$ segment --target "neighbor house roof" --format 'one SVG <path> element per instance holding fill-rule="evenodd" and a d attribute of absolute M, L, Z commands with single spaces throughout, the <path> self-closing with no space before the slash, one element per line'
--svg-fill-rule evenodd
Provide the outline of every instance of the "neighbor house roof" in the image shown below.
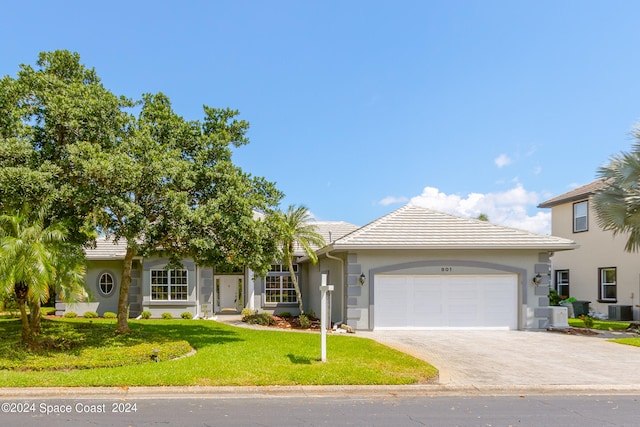
<path fill-rule="evenodd" d="M 606 187 L 606 183 L 603 179 L 599 179 L 587 184 L 579 187 L 566 193 L 560 195 L 539 204 L 538 208 L 551 208 L 558 205 L 570 202 L 586 199 L 597 191 Z"/>
<path fill-rule="evenodd" d="M 551 250 L 569 250 L 577 247 L 574 241 L 553 236 L 536 234 L 521 230 L 493 224 L 489 222 L 452 215 L 413 205 L 407 205 L 362 227 L 328 245 L 322 252 L 337 250 L 376 249 L 436 249 L 440 250 L 453 249 L 528 249 Z"/>
<path fill-rule="evenodd" d="M 85 249 L 85 256 L 87 260 L 122 260 L 125 258 L 126 250 L 126 239 L 121 239 L 116 243 L 111 237 L 100 236 L 102 237 L 97 238 L 95 247 Z"/>

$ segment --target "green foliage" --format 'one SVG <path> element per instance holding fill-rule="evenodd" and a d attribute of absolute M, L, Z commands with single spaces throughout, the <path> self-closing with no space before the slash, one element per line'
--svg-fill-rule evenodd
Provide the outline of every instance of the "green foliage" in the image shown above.
<path fill-rule="evenodd" d="M 142 312 L 140 316 L 141 316 L 142 319 L 150 319 L 151 317 L 151 312 L 146 310 Z"/>
<path fill-rule="evenodd" d="M 173 319 L 173 315 L 171 313 L 167 312 L 163 312 L 161 315 L 161 318 L 166 320 Z"/>
<path fill-rule="evenodd" d="M 242 321 L 249 324 L 255 324 L 259 325 L 268 326 L 275 325 L 276 323 L 271 314 L 264 312 L 260 313 L 257 313 L 245 316 L 243 316 Z"/>
<path fill-rule="evenodd" d="M 0 370 L 34 371 L 86 369 L 125 366 L 128 365 L 137 366 L 148 362 L 153 349 L 159 349 L 164 361 L 188 354 L 192 349 L 188 342 L 176 337 L 168 338 L 147 330 L 138 330 L 130 334 L 113 334 L 113 322 L 95 321 L 88 322 L 80 319 L 75 321 L 43 320 L 43 331 L 30 351 L 16 344 L 15 340 L 0 341 Z M 17 322 L 0 322 L 0 333 L 3 334 L 18 327 Z"/>
<path fill-rule="evenodd" d="M 314 264 L 317 262 L 317 256 L 315 250 L 326 245 L 324 239 L 316 230 L 316 226 L 310 221 L 311 217 L 308 208 L 302 205 L 297 207 L 293 205 L 289 205 L 287 212 L 277 211 L 274 216 L 274 227 L 281 249 L 281 257 L 284 264 L 288 266 L 290 272 L 294 272 L 293 263 L 296 247 L 300 247 Z M 295 290 L 300 314 L 304 314 L 302 296 L 296 274 L 291 274 L 291 279 Z"/>
<path fill-rule="evenodd" d="M 105 319 L 113 319 L 117 318 L 117 314 L 112 312 L 104 312 L 103 317 Z"/>
<path fill-rule="evenodd" d="M 243 308 L 241 312 L 241 315 L 244 322 L 244 317 L 252 315 L 257 314 L 257 312 L 258 311 L 247 308 Z"/>
<path fill-rule="evenodd" d="M 610 158 L 609 164 L 598 169 L 598 174 L 602 180 L 601 187 L 593 196 L 593 205 L 596 212 L 598 223 L 603 230 L 612 232 L 614 236 L 620 234 L 626 237 L 625 251 L 630 252 L 637 252 L 640 248 L 640 188 L 638 184 L 640 180 L 640 126 L 633 131 L 634 142 L 630 151 L 621 153 Z"/>
<path fill-rule="evenodd" d="M 307 329 L 311 327 L 311 321 L 307 315 L 303 314 L 302 313 L 299 317 L 300 328 Z"/>
<path fill-rule="evenodd" d="M 84 244 L 94 239 L 98 231 L 126 240 L 127 244 L 118 308 L 118 332 L 128 331 L 126 311 L 130 281 L 129 266 L 134 257 L 169 248 L 172 263 L 188 256 L 205 265 L 235 264 L 248 267 L 257 272 L 266 272 L 278 251 L 270 214 L 283 196 L 272 183 L 246 173 L 232 162 L 233 149 L 247 144 L 248 121 L 238 119 L 238 110 L 203 106 L 203 120 L 186 120 L 174 111 L 168 97 L 161 93 L 143 95 L 138 102 L 116 95 L 103 86 L 95 70 L 82 64 L 77 53 L 61 50 L 41 53 L 35 66 L 21 66 L 16 78 L 6 77 L 0 80 L 0 212 L 26 204 L 42 204 L 49 208 L 47 223 L 57 218 L 65 222 L 71 241 Z M 254 219 L 255 211 L 267 214 L 265 219 Z M 134 105 L 140 113 L 136 117 L 128 112 Z"/>
<path fill-rule="evenodd" d="M 63 317 L 68 318 L 77 318 L 77 313 L 70 311 L 64 313 Z"/>
<path fill-rule="evenodd" d="M 316 320 L 318 319 L 314 311 L 313 310 L 309 310 L 306 314 L 308 318 L 312 320 Z"/>
<path fill-rule="evenodd" d="M 555 289 L 550 289 L 548 296 L 550 306 L 558 306 L 562 298 Z"/>
<path fill-rule="evenodd" d="M 131 334 L 114 334 L 114 322 L 96 319 L 89 329 L 87 319 L 59 320 L 43 319 L 43 337 L 50 337 L 49 329 L 72 328 L 75 332 L 75 347 L 64 351 L 25 352 L 14 340 L 0 340 L 0 370 L 3 387 L 152 386 L 188 386 L 349 385 L 410 384 L 432 382 L 437 376 L 437 370 L 425 362 L 366 338 L 342 335 L 328 335 L 327 340 L 327 353 L 329 364 L 320 362 L 320 341 L 317 334 L 298 333 L 234 327 L 217 322 L 197 322 L 182 320 L 144 322 L 131 320 Z M 174 345 L 179 347 L 179 351 L 173 351 L 174 357 L 183 356 L 192 348 L 196 350 L 193 355 L 169 362 L 164 368 L 150 360 L 153 349 L 159 349 L 161 364 L 170 357 L 169 352 Z M 18 320 L 0 320 L 0 336 L 12 336 L 20 326 Z M 92 370 L 92 366 L 105 368 Z M 22 369 L 40 369 L 32 371 Z"/>
<path fill-rule="evenodd" d="M 602 330 L 607 331 L 613 330 L 614 331 L 624 331 L 628 329 L 630 324 L 629 322 L 625 322 L 604 320 L 599 320 L 592 318 L 593 324 L 590 329 Z M 579 328 L 586 327 L 585 322 L 580 318 L 569 318 L 568 322 L 570 326 Z"/>
<path fill-rule="evenodd" d="M 186 319 L 188 320 L 193 318 L 193 316 L 191 312 L 186 311 L 180 314 L 182 319 Z"/>
<path fill-rule="evenodd" d="M 585 327 L 588 328 L 593 328 L 594 324 L 594 318 L 588 315 L 581 315 L 579 319 L 583 321 Z"/>
<path fill-rule="evenodd" d="M 99 317 L 97 313 L 98 312 L 92 311 L 86 311 L 83 315 L 84 318 L 97 318 Z"/>
<path fill-rule="evenodd" d="M 292 316 L 291 312 L 285 311 L 278 313 L 278 316 L 284 318 L 288 318 L 292 317 Z"/>

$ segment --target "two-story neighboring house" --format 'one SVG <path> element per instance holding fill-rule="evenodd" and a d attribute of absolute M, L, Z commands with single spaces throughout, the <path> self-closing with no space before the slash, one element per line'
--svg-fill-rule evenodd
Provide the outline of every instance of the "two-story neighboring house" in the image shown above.
<path fill-rule="evenodd" d="M 603 180 L 597 180 L 541 203 L 538 208 L 552 208 L 552 235 L 574 240 L 580 247 L 575 250 L 555 253 L 552 257 L 552 285 L 560 295 L 590 302 L 591 309 L 617 320 L 630 320 L 639 318 L 638 307 L 640 300 L 640 254 L 625 252 L 624 247 L 627 239 L 626 235 L 613 236 L 612 232 L 603 230 L 598 224 L 596 213 L 592 205 L 592 195 L 606 185 Z"/>

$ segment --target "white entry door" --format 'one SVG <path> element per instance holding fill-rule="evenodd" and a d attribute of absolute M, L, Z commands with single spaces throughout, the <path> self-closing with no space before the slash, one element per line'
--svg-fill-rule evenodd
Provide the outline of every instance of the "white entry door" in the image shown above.
<path fill-rule="evenodd" d="M 517 275 L 478 275 L 456 276 L 402 275 L 376 275 L 374 294 L 374 329 L 517 329 L 518 304 Z"/>
<path fill-rule="evenodd" d="M 218 312 L 237 312 L 241 310 L 243 306 L 243 301 L 244 277 L 241 275 L 221 275 L 216 277 L 215 281 L 216 285 Z"/>

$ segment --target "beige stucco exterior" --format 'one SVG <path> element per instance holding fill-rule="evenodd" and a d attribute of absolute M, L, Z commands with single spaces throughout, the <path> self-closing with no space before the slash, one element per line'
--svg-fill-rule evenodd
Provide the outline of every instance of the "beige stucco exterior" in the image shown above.
<path fill-rule="evenodd" d="M 629 305 L 633 307 L 634 319 L 638 319 L 638 305 L 640 301 L 640 255 L 636 253 L 629 253 L 624 250 L 627 236 L 619 235 L 614 237 L 611 232 L 602 230 L 597 223 L 596 215 L 589 194 L 584 197 L 552 206 L 552 235 L 574 240 L 580 247 L 576 250 L 556 253 L 551 257 L 553 271 L 564 270 L 569 270 L 569 282 L 570 296 L 580 300 L 591 301 L 590 306 L 594 311 L 608 315 L 609 305 Z M 615 267 L 617 274 L 617 302 L 599 302 L 599 268 Z M 581 201 L 588 201 L 588 231 L 573 232 L 573 204 Z"/>

